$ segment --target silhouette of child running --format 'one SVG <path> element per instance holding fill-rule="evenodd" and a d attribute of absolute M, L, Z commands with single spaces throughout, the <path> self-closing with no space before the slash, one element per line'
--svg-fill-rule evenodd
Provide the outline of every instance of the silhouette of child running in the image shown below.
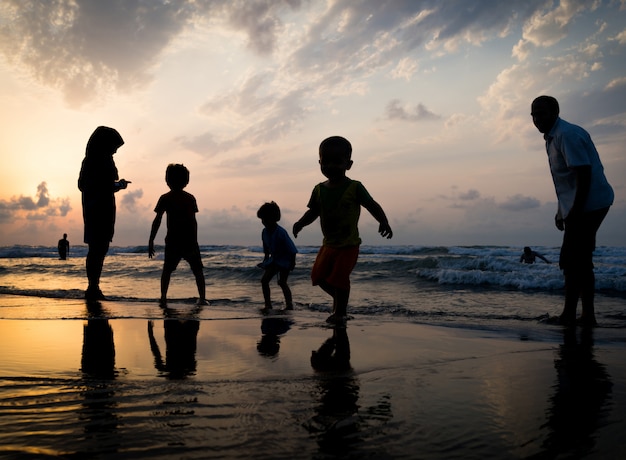
<path fill-rule="evenodd" d="M 308 211 L 292 226 L 295 238 L 301 230 L 319 217 L 324 238 L 312 269 L 311 277 L 313 285 L 318 285 L 333 298 L 333 310 L 326 322 L 333 323 L 342 323 L 346 319 L 350 288 L 350 275 L 357 261 L 361 241 L 358 230 L 358 223 L 361 206 L 365 207 L 379 223 L 379 232 L 383 237 L 391 238 L 393 234 L 383 209 L 370 195 L 361 182 L 346 178 L 346 171 L 350 169 L 353 163 L 351 159 L 352 147 L 347 139 L 335 135 L 324 140 L 319 146 L 319 161 L 322 173 L 328 180 L 315 186 L 308 204 Z"/>
<path fill-rule="evenodd" d="M 165 253 L 163 269 L 161 279 L 161 303 L 165 305 L 171 276 L 176 269 L 181 259 L 185 259 L 189 264 L 195 278 L 199 296 L 198 304 L 206 304 L 205 283 L 201 258 L 197 237 L 197 223 L 195 215 L 198 211 L 197 203 L 194 196 L 183 190 L 189 182 L 190 175 L 188 170 L 183 164 L 169 164 L 166 170 L 166 182 L 171 191 L 160 197 L 155 208 L 156 216 L 152 224 L 149 242 L 149 258 L 155 255 L 154 240 L 160 226 L 163 214 L 167 213 L 167 233 L 165 239 Z"/>

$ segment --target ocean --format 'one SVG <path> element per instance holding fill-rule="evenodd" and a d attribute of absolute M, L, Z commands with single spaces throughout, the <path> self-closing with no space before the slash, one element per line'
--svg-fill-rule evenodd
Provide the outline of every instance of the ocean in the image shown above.
<path fill-rule="evenodd" d="M 353 276 L 347 328 L 333 328 L 324 322 L 332 307 L 329 297 L 310 283 L 309 275 L 318 247 L 299 247 L 296 267 L 289 279 L 295 305 L 294 312 L 283 312 L 282 291 L 272 282 L 273 313 L 264 316 L 258 264 L 264 256 L 260 246 L 205 246 L 201 246 L 209 306 L 196 307 L 197 291 L 190 268 L 183 260 L 171 279 L 167 309 L 158 305 L 163 248 L 158 246 L 156 258 L 149 260 L 146 246 L 111 248 L 104 264 L 101 287 L 108 300 L 93 304 L 84 302 L 86 246 L 72 246 L 68 260 L 59 260 L 55 247 L 11 246 L 0 248 L 0 405 L 0 457 L 12 459 L 51 458 L 163 458 L 418 458 L 422 459 L 551 458 L 625 458 L 626 397 L 626 247 L 598 247 L 595 254 L 597 326 L 589 337 L 579 330 L 568 331 L 547 321 L 550 316 L 559 314 L 563 303 L 563 278 L 557 264 L 559 247 L 532 247 L 553 263 L 520 264 L 521 247 L 490 246 L 452 247 L 392 246 L 363 246 Z M 324 351 L 330 347 L 336 351 L 322 371 L 311 363 L 312 350 Z"/>
<path fill-rule="evenodd" d="M 364 246 L 353 274 L 349 314 L 463 328 L 501 329 L 517 332 L 526 330 L 549 315 L 559 314 L 562 304 L 563 277 L 558 265 L 559 247 L 536 247 L 532 248 L 554 263 L 548 264 L 538 259 L 534 264 L 519 263 L 522 248 L 497 246 L 445 247 L 398 246 Z M 73 246 L 68 260 L 59 260 L 56 248 L 39 246 L 0 247 L 0 294 L 63 299 L 83 299 L 86 283 L 84 261 L 86 246 Z M 255 265 L 264 258 L 261 246 L 201 246 L 208 299 L 213 306 L 236 309 L 259 309 L 264 305 L 259 282 L 262 271 Z M 154 305 L 160 296 L 160 279 L 164 249 L 157 246 L 157 256 L 149 260 L 146 246 L 132 247 L 112 247 L 105 261 L 101 287 L 108 300 Z M 599 247 L 594 255 L 597 295 L 597 317 L 603 328 L 626 328 L 626 247 Z M 289 279 L 297 309 L 324 312 L 330 309 L 330 299 L 319 288 L 311 286 L 309 275 L 318 247 L 299 247 L 296 267 Z M 182 260 L 171 281 L 168 296 L 172 301 L 190 301 L 198 295 L 193 277 L 186 262 Z M 69 318 L 69 312 L 14 311 L 0 306 L 0 318 L 35 319 Z M 279 309 L 283 300 L 279 287 L 273 282 L 272 299 Z M 211 315 L 209 308 L 202 315 Z"/>

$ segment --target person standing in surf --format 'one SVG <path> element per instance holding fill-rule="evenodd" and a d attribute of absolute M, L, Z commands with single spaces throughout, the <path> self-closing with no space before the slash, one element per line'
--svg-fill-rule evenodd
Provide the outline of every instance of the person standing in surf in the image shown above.
<path fill-rule="evenodd" d="M 57 247 L 59 255 L 60 260 L 66 260 L 68 255 L 69 255 L 70 249 L 70 245 L 68 240 L 67 239 L 67 235 L 68 234 L 64 233 L 63 238 L 58 241 L 58 245 Z"/>
<path fill-rule="evenodd" d="M 283 292 L 285 300 L 285 309 L 289 310 L 293 309 L 292 294 L 287 282 L 290 271 L 294 270 L 297 249 L 285 229 L 277 224 L 281 217 L 280 208 L 274 201 L 261 205 L 256 216 L 261 219 L 264 228 L 262 232 L 262 240 L 264 252 L 264 259 L 258 266 L 264 270 L 261 282 L 264 301 L 264 311 L 272 309 L 272 305 L 269 284 L 273 277 L 278 273 L 278 283 Z"/>
<path fill-rule="evenodd" d="M 195 215 L 198 211 L 197 202 L 193 195 L 183 190 L 188 185 L 190 176 L 189 170 L 183 164 L 171 164 L 167 166 L 165 179 L 170 191 L 160 197 L 155 208 L 156 215 L 151 228 L 148 251 L 149 258 L 155 256 L 154 241 L 162 220 L 163 214 L 167 213 L 167 233 L 165 239 L 165 253 L 163 269 L 161 279 L 161 303 L 165 307 L 171 275 L 176 269 L 181 259 L 185 259 L 189 264 L 195 278 L 199 296 L 198 305 L 206 305 L 205 281 L 197 235 L 197 223 Z"/>
<path fill-rule="evenodd" d="M 391 238 L 393 233 L 383 209 L 370 195 L 361 182 L 350 179 L 345 175 L 354 163 L 351 159 L 352 147 L 348 140 L 338 135 L 324 139 L 319 148 L 319 162 L 322 174 L 328 179 L 315 186 L 307 206 L 308 210 L 293 226 L 293 233 L 296 238 L 302 229 L 319 218 L 324 239 L 313 266 L 311 275 L 312 285 L 318 285 L 333 298 L 333 310 L 326 322 L 341 324 L 347 319 L 347 308 L 350 292 L 350 275 L 357 261 L 361 240 L 358 229 L 361 205 L 379 222 L 379 233 L 384 237 Z"/>
<path fill-rule="evenodd" d="M 123 139 L 115 129 L 99 125 L 89 138 L 78 181 L 78 187 L 82 193 L 82 205 L 84 225 L 84 241 L 88 246 L 88 251 L 86 259 L 86 269 L 88 281 L 88 286 L 84 296 L 88 300 L 103 300 L 104 296 L 99 285 L 105 257 L 113 238 L 116 214 L 115 192 L 126 188 L 131 182 L 124 179 L 119 180 L 118 171 L 113 160 L 113 156 L 124 143 Z"/>

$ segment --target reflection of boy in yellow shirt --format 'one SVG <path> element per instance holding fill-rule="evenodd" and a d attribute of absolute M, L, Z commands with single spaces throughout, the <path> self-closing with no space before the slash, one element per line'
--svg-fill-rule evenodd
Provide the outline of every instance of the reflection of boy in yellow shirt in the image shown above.
<path fill-rule="evenodd" d="M 308 204 L 308 210 L 293 226 L 294 237 L 305 227 L 320 217 L 321 227 L 324 237 L 323 244 L 318 253 L 311 275 L 313 285 L 318 285 L 333 298 L 333 311 L 327 321 L 335 323 L 344 321 L 347 314 L 347 307 L 350 291 L 350 274 L 356 264 L 361 241 L 358 231 L 358 222 L 361 206 L 365 207 L 379 223 L 379 233 L 384 237 L 391 238 L 393 234 L 383 209 L 369 194 L 363 185 L 346 177 L 346 171 L 350 169 L 353 163 L 351 159 L 352 146 L 344 137 L 335 136 L 326 139 L 320 144 L 319 153 L 321 172 L 328 179 L 315 187 Z"/>

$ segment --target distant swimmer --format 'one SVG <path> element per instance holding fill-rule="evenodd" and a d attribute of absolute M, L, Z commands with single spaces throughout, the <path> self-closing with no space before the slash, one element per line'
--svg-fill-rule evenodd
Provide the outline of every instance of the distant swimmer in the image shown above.
<path fill-rule="evenodd" d="M 532 264 L 535 262 L 537 257 L 549 264 L 552 263 L 542 255 L 537 252 L 532 250 L 530 247 L 526 246 L 520 258 L 520 262 L 523 262 L 528 264 Z"/>
<path fill-rule="evenodd" d="M 58 251 L 60 259 L 61 260 L 66 260 L 68 255 L 69 255 L 70 249 L 69 241 L 67 239 L 67 235 L 68 234 L 64 233 L 63 238 L 58 241 Z"/>

